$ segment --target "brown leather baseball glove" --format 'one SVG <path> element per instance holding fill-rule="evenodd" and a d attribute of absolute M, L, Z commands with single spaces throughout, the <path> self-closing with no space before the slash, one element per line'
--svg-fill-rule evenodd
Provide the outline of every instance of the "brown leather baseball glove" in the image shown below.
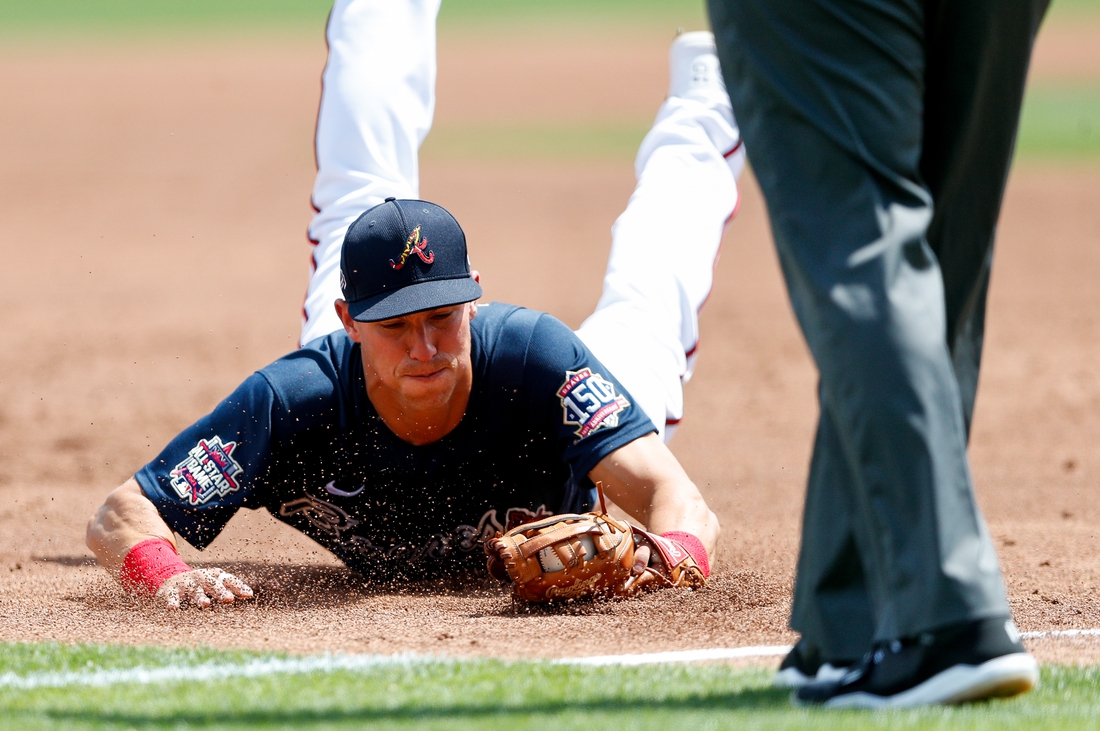
<path fill-rule="evenodd" d="M 584 597 L 598 596 L 628 598 L 643 590 L 673 586 L 699 588 L 706 585 L 704 574 L 692 556 L 678 543 L 619 521 L 602 511 L 582 514 L 562 514 L 516 527 L 485 542 L 489 573 L 502 581 L 513 581 L 515 598 L 531 602 L 568 601 Z M 651 552 L 649 563 L 640 573 L 634 573 L 635 551 L 647 545 Z"/>

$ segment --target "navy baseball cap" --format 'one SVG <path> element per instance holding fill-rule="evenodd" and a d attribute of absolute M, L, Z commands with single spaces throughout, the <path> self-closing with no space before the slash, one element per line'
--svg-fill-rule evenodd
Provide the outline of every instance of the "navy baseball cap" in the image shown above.
<path fill-rule="evenodd" d="M 366 211 L 349 227 L 343 243 L 341 258 L 341 288 L 351 316 L 357 321 L 372 322 L 394 318 L 417 312 L 477 300 L 482 294 L 482 287 L 472 278 L 464 233 L 455 218 L 441 206 L 425 201 L 387 198 L 385 202 Z"/>

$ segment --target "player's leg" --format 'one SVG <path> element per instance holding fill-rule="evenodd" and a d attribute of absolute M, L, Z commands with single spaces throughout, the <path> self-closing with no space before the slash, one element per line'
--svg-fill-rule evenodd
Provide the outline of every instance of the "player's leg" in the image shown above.
<path fill-rule="evenodd" d="M 995 0 L 961 3 L 942 2 L 929 4 L 924 139 L 920 171 L 936 203 L 927 238 L 939 261 L 944 276 L 947 320 L 947 341 L 951 349 L 967 428 L 971 423 L 977 386 L 984 330 L 985 304 L 991 268 L 995 230 L 1013 151 L 1032 45 L 1049 0 Z"/>
<path fill-rule="evenodd" d="M 682 383 L 689 379 L 699 336 L 697 315 L 710 291 L 722 235 L 739 202 L 736 181 L 743 165 L 744 152 L 717 64 L 710 33 L 686 33 L 675 40 L 670 51 L 670 91 L 640 149 L 635 162 L 637 185 L 626 208 L 612 228 L 613 241 L 601 297 L 594 313 L 583 323 L 577 334 L 623 384 L 667 439 L 683 411 Z"/>
<path fill-rule="evenodd" d="M 341 296 L 339 277 L 340 250 L 347 227 L 364 211 L 389 197 L 416 198 L 418 194 L 418 149 L 430 127 L 433 113 L 436 64 L 435 22 L 440 0 L 336 0 L 327 27 L 329 55 L 322 79 L 322 92 L 315 139 L 318 171 L 311 202 L 317 212 L 307 230 L 313 246 L 311 278 L 303 310 L 302 343 L 342 328 L 332 303 Z"/>

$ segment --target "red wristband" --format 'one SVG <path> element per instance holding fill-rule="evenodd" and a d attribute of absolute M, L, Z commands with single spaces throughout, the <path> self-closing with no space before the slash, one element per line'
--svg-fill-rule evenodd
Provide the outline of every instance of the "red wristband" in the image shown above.
<path fill-rule="evenodd" d="M 671 531 L 659 534 L 664 538 L 678 542 L 692 557 L 699 566 L 704 576 L 708 578 L 710 573 L 708 555 L 706 550 L 699 538 L 690 533 L 679 531 Z"/>
<path fill-rule="evenodd" d="M 120 575 L 120 580 L 124 589 L 131 593 L 140 593 L 155 594 L 166 580 L 175 575 L 192 570 L 189 566 L 180 559 L 173 545 L 167 540 L 160 538 L 152 538 L 141 542 L 132 547 L 126 555 Z"/>

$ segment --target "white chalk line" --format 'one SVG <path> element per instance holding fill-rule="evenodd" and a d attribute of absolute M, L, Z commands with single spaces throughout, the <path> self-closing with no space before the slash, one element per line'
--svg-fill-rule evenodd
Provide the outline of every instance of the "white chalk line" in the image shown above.
<path fill-rule="evenodd" d="M 1068 630 L 1034 631 L 1020 633 L 1022 639 L 1031 639 L 1066 638 L 1082 636 L 1100 636 L 1100 629 L 1070 629 Z"/>
<path fill-rule="evenodd" d="M 628 654 L 552 659 L 550 664 L 590 666 L 630 666 L 671 663 L 683 663 L 780 656 L 786 655 L 791 649 L 791 645 L 778 645 L 776 646 L 754 646 L 734 648 L 719 648 L 639 654 Z"/>
<path fill-rule="evenodd" d="M 198 682 L 234 678 L 253 678 L 281 674 L 298 674 L 347 670 L 357 671 L 386 666 L 406 665 L 429 662 L 448 662 L 447 658 L 408 654 L 395 655 L 322 655 L 298 658 L 265 658 L 242 663 L 209 662 L 191 666 L 168 666 L 149 668 L 140 666 L 131 668 L 67 672 L 42 672 L 20 675 L 9 672 L 0 674 L 0 688 L 27 689 L 68 687 L 73 686 L 99 687 L 123 684 L 144 684 L 170 682 Z"/>
<path fill-rule="evenodd" d="M 459 662 L 463 659 L 452 656 L 419 655 L 410 653 L 398 655 L 322 655 L 300 658 L 265 658 L 237 664 L 211 662 L 190 666 L 136 667 L 132 668 L 61 672 L 48 671 L 21 675 L 10 672 L 0 674 L 0 688 L 23 690 L 80 686 L 87 687 L 100 687 L 124 684 L 198 682 L 236 678 L 254 678 L 273 675 L 344 671 L 359 671 L 391 666 Z M 596 656 L 551 659 L 546 662 L 557 665 L 602 666 L 614 665 L 629 666 L 669 663 L 683 663 L 785 655 L 791 646 L 755 646 L 639 654 Z"/>
<path fill-rule="evenodd" d="M 124 684 L 199 682 L 236 678 L 254 678 L 267 676 L 368 670 L 382 667 L 461 662 L 463 658 L 405 653 L 394 655 L 365 654 L 351 655 L 329 654 L 305 657 L 257 659 L 244 663 L 209 662 L 191 666 L 141 667 L 62 672 L 48 671 L 22 675 L 10 672 L 0 673 L 0 689 L 30 690 L 43 688 L 86 687 L 101 687 Z M 659 664 L 687 663 L 783 656 L 791 649 L 791 645 L 766 645 L 729 648 L 718 648 L 650 653 L 576 657 L 547 660 L 550 664 L 577 666 L 635 666 Z M 1020 633 L 1023 639 L 1040 639 L 1087 636 L 1100 636 L 1100 629 L 1072 629 Z"/>

